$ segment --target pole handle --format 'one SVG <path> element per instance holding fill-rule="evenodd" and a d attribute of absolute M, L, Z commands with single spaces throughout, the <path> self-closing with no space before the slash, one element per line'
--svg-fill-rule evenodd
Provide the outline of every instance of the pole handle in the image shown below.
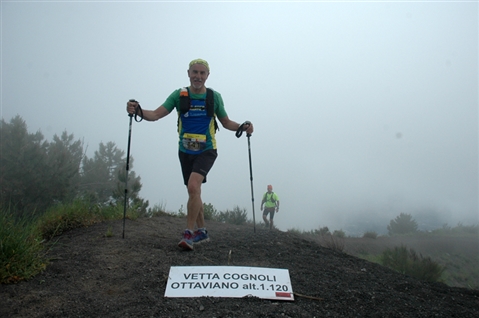
<path fill-rule="evenodd" d="M 138 105 L 135 109 L 135 115 L 134 113 L 135 121 L 137 122 L 141 122 L 143 119 L 143 111 L 138 101 L 134 99 L 130 99 L 129 102 L 134 102 L 138 104 Z M 129 117 L 133 117 L 133 114 L 129 113 L 128 114 Z M 139 121 L 138 119 L 138 114 L 140 117 Z"/>
<path fill-rule="evenodd" d="M 244 123 L 239 126 L 237 130 L 235 135 L 236 135 L 237 138 L 240 138 L 242 135 L 244 130 L 243 129 L 245 125 L 251 125 L 251 122 L 249 121 L 245 121 Z M 248 137 L 249 137 L 252 135 L 248 133 L 247 136 Z"/>

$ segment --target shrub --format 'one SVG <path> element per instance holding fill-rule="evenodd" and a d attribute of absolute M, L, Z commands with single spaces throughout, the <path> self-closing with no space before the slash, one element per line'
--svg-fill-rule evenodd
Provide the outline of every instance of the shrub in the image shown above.
<path fill-rule="evenodd" d="M 152 208 L 148 208 L 148 210 L 146 214 L 146 217 L 156 217 L 162 215 L 167 215 L 167 213 L 165 211 L 165 206 L 162 204 L 155 204 Z"/>
<path fill-rule="evenodd" d="M 204 218 L 207 220 L 215 220 L 217 217 L 218 213 L 217 211 L 211 203 L 206 204 L 204 203 L 203 202 Z"/>
<path fill-rule="evenodd" d="M 400 246 L 393 249 L 388 248 L 381 254 L 381 263 L 385 266 L 404 274 L 429 282 L 435 282 L 439 281 L 445 269 L 429 257 L 424 257 L 420 254 L 417 254 L 412 248 L 408 251 L 406 246 Z"/>
<path fill-rule="evenodd" d="M 389 234 L 390 235 L 401 234 L 414 233 L 417 231 L 418 225 L 416 221 L 412 219 L 412 215 L 408 214 L 401 213 L 395 220 L 391 220 L 389 225 L 387 227 Z"/>
<path fill-rule="evenodd" d="M 449 224 L 443 224 L 442 228 L 430 231 L 434 234 L 443 235 L 441 234 L 450 235 L 462 235 L 464 234 L 479 235 L 479 225 L 466 225 L 466 226 L 461 223 L 458 223 L 456 227 L 451 227 L 447 225 Z"/>
<path fill-rule="evenodd" d="M 478 235 L 479 233 L 479 226 L 478 224 L 474 225 L 465 226 L 460 223 L 459 223 L 457 227 L 459 230 L 459 232 L 461 232 L 469 234 Z"/>
<path fill-rule="evenodd" d="M 346 237 L 345 233 L 342 229 L 340 230 L 335 230 L 332 235 L 339 238 L 344 238 Z"/>
<path fill-rule="evenodd" d="M 300 235 L 304 233 L 299 229 L 295 228 L 290 228 L 292 229 L 287 229 L 287 232 L 296 234 Z"/>
<path fill-rule="evenodd" d="M 336 236 L 330 234 L 326 234 L 321 236 L 320 244 L 325 247 L 336 251 L 342 252 L 344 249 L 345 244 L 344 243 L 344 238 Z"/>
<path fill-rule="evenodd" d="M 183 205 L 181 205 L 180 209 L 175 213 L 176 212 L 171 212 L 172 217 L 173 216 L 183 218 L 181 217 L 186 217 L 187 213 L 184 210 Z"/>
<path fill-rule="evenodd" d="M 315 234 L 322 236 L 330 234 L 329 228 L 326 226 L 324 227 L 318 229 L 320 230 L 315 230 Z"/>
<path fill-rule="evenodd" d="M 233 210 L 232 212 L 228 210 L 224 212 L 220 212 L 217 217 L 217 221 L 234 224 L 239 225 L 243 224 L 247 222 L 247 214 L 246 209 L 240 209 L 237 205 Z"/>
<path fill-rule="evenodd" d="M 376 239 L 378 235 L 376 232 L 372 231 L 368 231 L 363 234 L 363 238 L 365 238 Z"/>

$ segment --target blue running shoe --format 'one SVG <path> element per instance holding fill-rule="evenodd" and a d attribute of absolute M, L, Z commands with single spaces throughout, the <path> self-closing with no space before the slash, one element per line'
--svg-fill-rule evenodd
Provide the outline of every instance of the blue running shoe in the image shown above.
<path fill-rule="evenodd" d="M 185 250 L 193 250 L 193 243 L 192 238 L 193 240 L 193 233 L 189 230 L 187 229 L 184 231 L 183 238 L 177 245 Z"/>
<path fill-rule="evenodd" d="M 193 241 L 194 244 L 197 244 L 205 242 L 209 242 L 209 237 L 207 232 L 206 229 L 202 228 L 198 229 L 197 229 L 194 234 Z"/>

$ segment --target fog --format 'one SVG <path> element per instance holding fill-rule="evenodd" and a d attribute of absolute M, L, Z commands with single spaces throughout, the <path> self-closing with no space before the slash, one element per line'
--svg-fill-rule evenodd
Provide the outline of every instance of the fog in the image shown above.
<path fill-rule="evenodd" d="M 211 73 L 206 84 L 221 93 L 230 119 L 240 122 L 250 120 L 255 126 L 249 149 L 246 135 L 236 139 L 234 132 L 221 128 L 217 135 L 219 156 L 202 189 L 203 201 L 222 211 L 236 207 L 245 208 L 252 219 L 252 199 L 257 223 L 261 218 L 260 201 L 269 183 L 280 198 L 281 206 L 274 223 L 281 230 L 291 229 L 310 230 L 325 226 L 352 234 L 366 230 L 385 231 L 390 220 L 402 213 L 410 213 L 425 230 L 436 226 L 478 223 L 478 2 L 171 2 L 94 2 L 1 2 L 1 117 L 8 121 L 17 114 L 25 120 L 31 132 L 41 131 L 48 140 L 65 130 L 84 142 L 90 158 L 100 143 L 112 141 L 126 152 L 129 120 L 125 108 L 128 99 L 136 98 L 144 109 L 155 109 L 177 88 L 188 85 L 187 68 L 191 59 L 204 58 L 210 63 Z M 177 154 L 176 113 L 155 122 L 133 123 L 131 149 L 134 160 L 131 170 L 140 175 L 143 186 L 140 196 L 174 213 L 187 204 L 187 194 L 182 179 Z M 251 153 L 253 183 L 250 178 L 248 149 Z"/>

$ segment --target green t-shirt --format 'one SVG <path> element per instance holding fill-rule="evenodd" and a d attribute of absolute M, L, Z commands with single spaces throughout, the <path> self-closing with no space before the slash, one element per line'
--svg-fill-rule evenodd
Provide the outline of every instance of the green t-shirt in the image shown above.
<path fill-rule="evenodd" d="M 223 118 L 227 116 L 222 98 L 220 93 L 214 91 L 214 108 L 215 117 L 209 117 L 207 115 L 205 101 L 206 97 L 206 93 L 202 94 L 194 94 L 190 92 L 191 108 L 186 114 L 180 114 L 180 93 L 181 89 L 178 89 L 169 95 L 163 105 L 170 113 L 175 108 L 178 114 L 179 150 L 191 154 L 198 154 L 206 150 L 217 149 L 215 135 L 216 130 L 214 122 L 216 117 Z"/>
<path fill-rule="evenodd" d="M 263 202 L 265 207 L 268 208 L 276 207 L 276 201 L 279 201 L 279 198 L 276 193 L 272 192 L 271 193 L 267 192 L 263 195 Z"/>

